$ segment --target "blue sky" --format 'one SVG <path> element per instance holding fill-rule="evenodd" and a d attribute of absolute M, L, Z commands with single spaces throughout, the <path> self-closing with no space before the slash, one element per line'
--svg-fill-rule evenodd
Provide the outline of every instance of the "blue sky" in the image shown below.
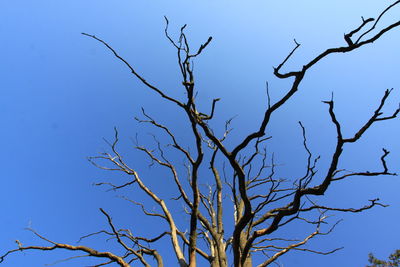
<path fill-rule="evenodd" d="M 145 88 L 100 44 L 80 34 L 86 32 L 105 39 L 146 78 L 178 97 L 183 97 L 175 51 L 164 37 L 164 15 L 169 17 L 171 34 L 177 34 L 181 25 L 188 24 L 187 34 L 194 47 L 213 35 L 212 43 L 195 63 L 200 105 L 205 108 L 212 98 L 221 97 L 217 120 L 222 121 L 236 115 L 230 142 L 234 144 L 257 126 L 266 103 L 265 82 L 269 82 L 272 99 L 276 99 L 290 84 L 273 77 L 272 71 L 293 47 L 293 37 L 302 44 L 285 69 L 296 70 L 327 48 L 344 45 L 343 34 L 359 25 L 361 16 L 373 17 L 393 1 L 296 1 L 175 1 L 83 1 L 45 0 L 31 1 L 0 1 L 0 110 L 2 151 L 0 155 L 2 185 L 0 191 L 1 215 L 0 226 L 1 232 L 0 253 L 15 247 L 14 239 L 18 239 L 25 244 L 42 244 L 25 227 L 31 226 L 44 235 L 58 242 L 75 243 L 80 236 L 108 227 L 98 208 L 108 210 L 119 226 L 127 225 L 139 233 L 146 233 L 158 226 L 153 221 L 140 218 L 140 211 L 116 196 L 125 193 L 105 192 L 107 188 L 93 187 L 92 183 L 106 180 L 123 181 L 125 177 L 95 169 L 85 158 L 108 149 L 102 138 L 112 139 L 114 126 L 118 127 L 121 137 L 121 151 L 161 194 L 173 193 L 173 186 L 163 182 L 160 170 L 148 168 L 149 161 L 132 149 L 133 145 L 130 139 L 138 133 L 140 140 L 151 146 L 147 133 L 152 130 L 134 122 L 134 117 L 140 115 L 141 106 L 166 124 L 181 130 L 177 135 L 185 141 L 185 124 L 172 106 L 161 102 L 157 96 Z M 311 150 L 322 156 L 321 167 L 328 161 L 335 135 L 323 100 L 329 100 L 333 90 L 338 117 L 343 124 L 345 134 L 351 135 L 368 117 L 375 108 L 385 89 L 396 88 L 386 110 L 394 110 L 400 100 L 399 55 L 400 29 L 395 29 L 373 44 L 348 54 L 328 56 L 307 73 L 298 93 L 271 121 L 271 150 L 281 165 L 281 175 L 294 176 L 304 165 L 306 155 L 301 146 L 301 133 L 297 121 L 301 120 L 306 127 Z M 344 219 L 332 234 L 311 242 L 308 248 L 329 249 L 344 246 L 343 250 L 328 256 L 292 252 L 279 260 L 285 266 L 364 266 L 369 251 L 383 257 L 398 249 L 399 177 L 359 177 L 340 182 L 331 187 L 321 202 L 340 207 L 359 207 L 367 204 L 368 199 L 379 198 L 391 207 L 373 209 L 360 214 L 334 214 L 334 219 Z M 400 172 L 399 120 L 377 123 L 358 144 L 352 145 L 344 155 L 342 167 L 352 170 L 378 167 L 382 146 L 392 151 L 387 161 L 393 172 Z M 2 266 L 42 266 L 73 254 L 55 252 L 49 253 L 27 252 L 22 255 L 11 255 Z M 91 238 L 86 244 L 95 246 L 98 250 L 113 248 L 112 242 L 101 242 Z M 398 20 L 400 11 L 397 7 L 382 21 L 382 25 Z M 82 266 L 90 262 L 86 259 L 76 259 L 56 266 Z M 290 226 L 284 234 L 304 236 L 308 233 Z M 173 265 L 175 259 L 166 257 L 166 261 Z M 173 208 L 182 213 L 181 205 Z M 141 199 L 141 194 L 129 197 Z"/>

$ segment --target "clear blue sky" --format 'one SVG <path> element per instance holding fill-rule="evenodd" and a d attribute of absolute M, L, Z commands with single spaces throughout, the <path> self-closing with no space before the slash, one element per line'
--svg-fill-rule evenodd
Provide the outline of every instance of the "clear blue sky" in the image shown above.
<path fill-rule="evenodd" d="M 35 1 L 3 0 L 0 4 L 0 103 L 1 139 L 0 236 L 0 253 L 17 246 L 13 240 L 18 239 L 25 244 L 44 244 L 23 228 L 30 226 L 54 241 L 74 244 L 80 236 L 108 227 L 98 208 L 108 210 L 118 226 L 127 225 L 139 233 L 145 233 L 159 226 L 152 221 L 140 219 L 140 211 L 117 197 L 121 193 L 105 192 L 106 188 L 94 187 L 91 183 L 108 180 L 124 181 L 123 177 L 95 169 L 85 158 L 108 149 L 102 138 L 112 139 L 114 125 L 121 133 L 121 150 L 157 190 L 168 196 L 174 186 L 160 181 L 160 171 L 147 168 L 149 161 L 133 151 L 130 139 L 137 133 L 146 142 L 149 129 L 135 123 L 132 117 L 140 115 L 141 106 L 165 123 L 182 130 L 178 135 L 185 139 L 184 129 L 171 105 L 161 103 L 155 95 L 147 90 L 100 44 L 80 34 L 85 31 L 106 40 L 150 81 L 178 96 L 182 96 L 175 51 L 164 38 L 164 15 L 169 16 L 171 34 L 176 34 L 181 25 L 188 24 L 187 34 L 195 47 L 212 35 L 214 40 L 195 65 L 200 104 L 219 96 L 218 117 L 220 122 L 235 115 L 232 143 L 256 127 L 266 103 L 264 82 L 269 81 L 272 99 L 277 98 L 289 85 L 273 77 L 272 70 L 287 54 L 293 46 L 293 37 L 302 45 L 286 68 L 296 70 L 326 48 L 344 45 L 343 34 L 359 25 L 362 17 L 375 16 L 392 1 L 357 0 L 353 1 L 175 1 L 93 1 L 39 0 Z M 330 56 L 311 69 L 300 87 L 300 91 L 273 120 L 271 151 L 282 166 L 282 175 L 292 176 L 302 170 L 306 155 L 301 146 L 301 134 L 297 121 L 301 120 L 307 128 L 311 150 L 322 155 L 321 166 L 327 162 L 335 136 L 323 100 L 328 100 L 333 90 L 338 117 L 343 124 L 345 134 L 349 135 L 366 120 L 376 106 L 385 89 L 396 88 L 387 110 L 395 109 L 400 99 L 399 61 L 400 29 L 396 29 L 373 44 L 348 54 Z M 309 249 L 329 249 L 342 246 L 346 248 L 332 255 L 324 256 L 295 252 L 281 258 L 279 262 L 286 266 L 364 266 L 370 251 L 383 258 L 399 246 L 400 235 L 398 228 L 400 206 L 398 177 L 358 177 L 334 184 L 321 202 L 340 207 L 361 207 L 377 196 L 391 207 L 385 208 L 378 207 L 360 214 L 334 214 L 334 219 L 345 219 L 332 234 L 310 242 Z M 392 171 L 400 173 L 400 129 L 398 119 L 375 125 L 358 144 L 351 146 L 345 154 L 342 167 L 352 170 L 378 169 L 382 146 L 391 151 L 388 163 Z M 27 252 L 10 256 L 2 266 L 41 266 L 75 254 L 55 252 Z M 113 247 L 112 242 L 102 243 L 90 238 L 87 243 L 100 250 Z M 400 9 L 396 8 L 382 21 L 384 25 L 399 19 Z M 91 261 L 76 259 L 56 266 L 83 266 Z M 288 228 L 288 234 L 303 236 L 307 234 L 300 229 Z M 166 256 L 167 266 L 175 266 L 174 258 Z M 141 195 L 129 196 L 141 199 Z"/>

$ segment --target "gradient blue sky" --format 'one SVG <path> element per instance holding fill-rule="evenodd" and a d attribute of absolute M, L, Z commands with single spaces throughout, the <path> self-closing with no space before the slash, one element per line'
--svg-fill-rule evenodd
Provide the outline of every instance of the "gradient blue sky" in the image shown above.
<path fill-rule="evenodd" d="M 139 115 L 142 106 L 164 123 L 183 130 L 177 135 L 185 139 L 184 127 L 173 106 L 161 103 L 155 95 L 147 90 L 100 44 L 80 34 L 84 32 L 97 35 L 107 41 L 149 80 L 179 96 L 183 96 L 174 50 L 164 38 L 164 15 L 169 16 L 171 34 L 176 34 L 181 25 L 188 23 L 187 34 L 195 47 L 212 35 L 214 40 L 195 65 L 200 103 L 206 104 L 214 97 L 222 97 L 218 110 L 218 119 L 222 121 L 236 115 L 231 142 L 237 141 L 257 125 L 266 103 L 264 82 L 269 81 L 272 99 L 276 99 L 287 87 L 289 83 L 273 78 L 272 70 L 287 54 L 293 46 L 293 37 L 303 45 L 286 67 L 296 70 L 326 48 L 344 45 L 343 34 L 359 25 L 361 17 L 375 16 L 392 1 L 357 0 L 353 1 L 175 1 L 106 1 L 102 0 L 70 1 L 39 0 L 35 1 L 3 0 L 0 4 L 0 94 L 1 186 L 0 253 L 16 247 L 14 240 L 18 239 L 25 244 L 43 244 L 24 228 L 30 226 L 55 241 L 73 243 L 81 236 L 107 227 L 105 219 L 97 209 L 101 207 L 110 212 L 118 226 L 128 225 L 138 233 L 145 233 L 156 227 L 150 220 L 141 219 L 139 210 L 117 197 L 121 193 L 107 192 L 105 188 L 94 187 L 91 183 L 108 180 L 123 181 L 123 177 L 96 169 L 85 158 L 108 149 L 102 138 L 112 139 L 114 125 L 121 133 L 121 149 L 157 190 L 168 196 L 174 187 L 160 182 L 159 171 L 147 167 L 148 161 L 132 150 L 131 138 L 138 132 L 146 144 L 149 130 L 134 122 L 133 117 Z M 373 44 L 349 54 L 330 56 L 311 69 L 300 87 L 300 91 L 273 120 L 271 149 L 282 166 L 281 175 L 294 176 L 304 165 L 306 155 L 301 146 L 300 130 L 297 121 L 301 120 L 307 128 L 311 151 L 322 155 L 321 166 L 328 161 L 335 135 L 322 99 L 327 101 L 334 90 L 337 114 L 343 125 L 345 134 L 350 134 L 366 120 L 376 106 L 385 89 L 396 88 L 386 110 L 395 110 L 399 101 L 400 29 L 395 29 Z M 278 261 L 286 266 L 364 266 L 370 251 L 383 258 L 399 246 L 399 181 L 397 177 L 360 178 L 335 183 L 321 202 L 341 207 L 361 207 L 376 196 L 391 207 L 374 209 L 360 214 L 335 214 L 334 220 L 345 219 L 331 235 L 311 242 L 309 248 L 327 250 L 343 246 L 343 250 L 328 256 L 292 252 Z M 393 172 L 400 172 L 399 120 L 394 120 L 375 125 L 358 144 L 352 145 L 344 155 L 342 167 L 352 170 L 378 169 L 382 146 L 392 151 L 387 161 Z M 55 252 L 27 252 L 10 256 L 2 266 L 41 266 L 76 254 Z M 113 247 L 112 242 L 102 243 L 90 238 L 86 243 L 100 250 Z M 382 26 L 399 19 L 400 9 L 396 8 L 382 22 Z M 92 261 L 76 259 L 56 266 L 84 266 Z M 302 237 L 308 233 L 290 226 L 285 234 Z M 167 266 L 175 266 L 174 258 L 165 255 Z M 141 195 L 129 196 L 141 199 Z"/>

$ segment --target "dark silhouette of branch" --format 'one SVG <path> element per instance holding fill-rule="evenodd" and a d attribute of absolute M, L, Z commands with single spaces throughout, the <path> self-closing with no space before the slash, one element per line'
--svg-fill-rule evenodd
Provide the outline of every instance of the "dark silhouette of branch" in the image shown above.
<path fill-rule="evenodd" d="M 52 244 L 51 246 L 23 246 L 22 244 L 16 249 L 10 250 L 0 257 L 0 263 L 4 261 L 5 258 L 11 254 L 21 251 L 30 250 L 37 250 L 46 251 L 58 249 L 64 249 L 74 251 L 78 251 L 83 252 L 90 256 L 98 258 L 106 258 L 117 264 L 122 267 L 129 267 L 130 265 L 121 257 L 117 256 L 112 253 L 108 252 L 100 252 L 91 248 L 84 246 L 75 246 L 67 244 L 59 243 L 50 240 L 37 233 L 34 229 L 27 229 L 32 232 L 33 232 L 36 236 L 45 241 Z"/>

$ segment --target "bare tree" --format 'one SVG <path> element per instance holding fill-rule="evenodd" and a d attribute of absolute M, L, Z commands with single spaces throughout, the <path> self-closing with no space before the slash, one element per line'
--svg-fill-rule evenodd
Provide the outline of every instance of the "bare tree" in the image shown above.
<path fill-rule="evenodd" d="M 110 45 L 105 41 L 91 34 L 82 34 L 99 42 L 127 67 L 136 78 L 163 100 L 176 106 L 187 117 L 194 146 L 189 148 L 179 140 L 172 129 L 158 121 L 143 109 L 141 117 L 135 119 L 140 123 L 149 124 L 170 140 L 166 145 L 154 134 L 155 150 L 136 142 L 136 149 L 144 153 L 154 164 L 164 168 L 174 184 L 179 196 L 172 201 L 182 201 L 189 220 L 188 233 L 179 228 L 184 222 L 180 216 L 174 214 L 169 205 L 146 181 L 137 171 L 137 167 L 128 164 L 118 150 L 119 136 L 116 128 L 114 140 L 108 143 L 111 150 L 89 159 L 97 168 L 125 173 L 128 181 L 120 185 L 108 181 L 97 185 L 107 185 L 113 190 L 131 187 L 146 194 L 159 209 L 150 211 L 140 200 L 125 198 L 142 209 L 143 214 L 165 222 L 168 227 L 160 232 L 151 233 L 147 236 L 138 236 L 134 232 L 114 224 L 110 214 L 101 209 L 109 228 L 86 235 L 80 239 L 101 235 L 113 240 L 120 245 L 125 253 L 101 252 L 83 245 L 72 245 L 55 242 L 30 229 L 38 238 L 48 242 L 48 246 L 24 245 L 17 241 L 18 247 L 7 252 L 0 257 L 0 262 L 18 251 L 63 249 L 82 252 L 84 256 L 97 257 L 100 263 L 94 266 L 103 266 L 115 263 L 121 266 L 141 265 L 146 266 L 154 265 L 163 266 L 162 250 L 157 247 L 157 242 L 168 237 L 179 266 L 196 266 L 199 257 L 204 258 L 213 267 L 223 267 L 233 263 L 235 267 L 268 266 L 289 251 L 303 251 L 322 254 L 330 254 L 341 248 L 335 248 L 329 251 L 314 250 L 303 247 L 308 241 L 318 236 L 330 234 L 338 222 L 323 230 L 322 225 L 327 223 L 327 212 L 343 212 L 356 213 L 378 206 L 385 206 L 375 198 L 364 206 L 356 208 L 326 206 L 318 204 L 317 199 L 325 193 L 332 183 L 354 176 L 394 176 L 385 163 L 390 151 L 382 149 L 380 170 L 348 171 L 340 168 L 341 155 L 347 146 L 360 140 L 368 129 L 377 123 L 396 118 L 399 108 L 386 115 L 383 109 L 393 90 L 386 90 L 368 120 L 350 136 L 344 136 L 341 122 L 336 118 L 333 98 L 322 102 L 327 105 L 327 115 L 336 131 L 336 144 L 327 168 L 316 170 L 320 156 L 314 156 L 309 148 L 305 126 L 299 122 L 304 148 L 307 154 L 305 171 L 295 179 L 284 179 L 276 177 L 276 165 L 273 154 L 267 152 L 268 141 L 272 136 L 265 136 L 272 117 L 277 110 L 284 108 L 287 101 L 295 95 L 307 72 L 323 59 L 338 53 L 348 53 L 373 43 L 385 34 L 400 25 L 400 20 L 377 31 L 377 26 L 382 17 L 400 1 L 396 1 L 375 18 L 362 19 L 360 25 L 344 35 L 344 45 L 327 49 L 304 64 L 300 70 L 281 72 L 284 66 L 301 45 L 294 39 L 294 47 L 278 66 L 274 68 L 274 74 L 277 78 L 291 80 L 291 87 L 276 101 L 271 100 L 267 83 L 268 104 L 258 128 L 248 133 L 242 140 L 232 147 L 225 145 L 231 130 L 232 119 L 225 122 L 222 135 L 210 126 L 217 109 L 218 97 L 211 102 L 209 112 L 200 111 L 197 104 L 195 76 L 193 61 L 204 52 L 212 40 L 211 36 L 199 47 L 193 50 L 185 33 L 185 24 L 180 30 L 179 36 L 176 41 L 168 32 L 169 21 L 166 17 L 165 36 L 176 50 L 183 88 L 185 93 L 185 99 L 172 97 L 167 90 L 161 89 L 147 80 Z M 312 225 L 316 228 L 301 240 L 279 237 L 273 234 L 284 226 L 299 221 Z M 185 173 L 170 159 L 171 150 L 177 151 L 184 159 Z M 253 263 L 256 254 L 262 255 L 261 262 Z M 229 222 L 228 211 L 234 211 L 233 222 Z"/>

